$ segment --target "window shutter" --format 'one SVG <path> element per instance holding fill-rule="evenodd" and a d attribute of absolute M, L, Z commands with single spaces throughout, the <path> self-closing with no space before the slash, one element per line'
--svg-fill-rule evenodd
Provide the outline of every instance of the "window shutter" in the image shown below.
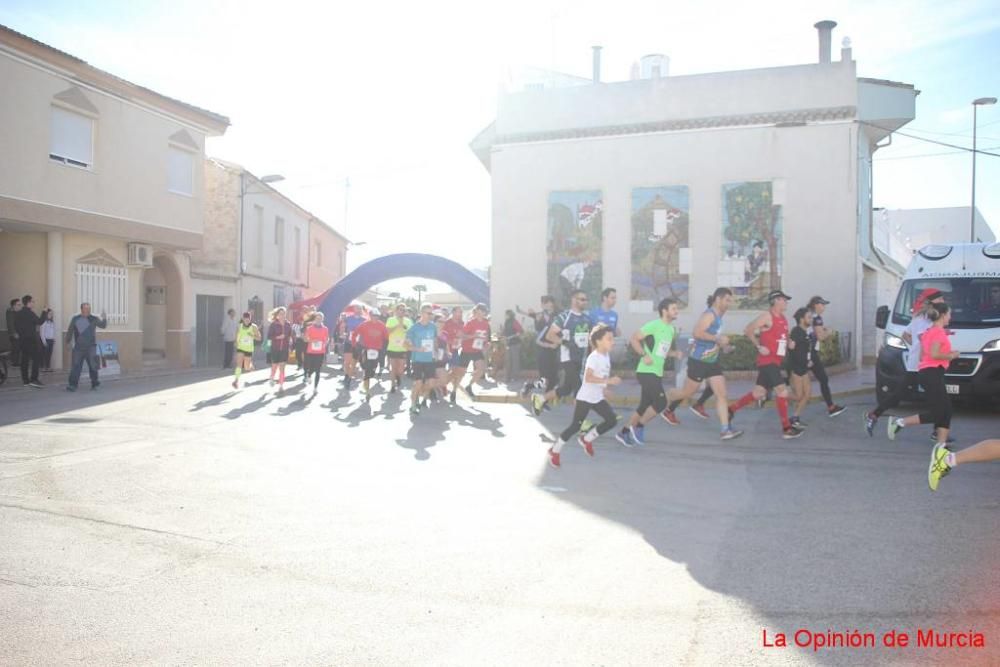
<path fill-rule="evenodd" d="M 52 106 L 51 111 L 51 130 L 50 155 L 68 160 L 82 166 L 91 166 L 93 162 L 93 120 L 85 116 L 71 112 L 60 107 Z"/>
<path fill-rule="evenodd" d="M 191 152 L 170 146 L 168 150 L 168 190 L 172 192 L 192 196 L 193 192 L 194 170 L 194 156 Z"/>

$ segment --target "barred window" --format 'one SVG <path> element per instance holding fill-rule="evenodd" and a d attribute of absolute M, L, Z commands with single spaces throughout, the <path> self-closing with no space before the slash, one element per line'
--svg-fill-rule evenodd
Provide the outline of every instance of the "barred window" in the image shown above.
<path fill-rule="evenodd" d="M 109 325 L 126 325 L 128 318 L 128 292 L 127 269 L 123 267 L 78 263 L 76 267 L 77 303 L 90 303 L 94 314 L 107 313 Z"/>

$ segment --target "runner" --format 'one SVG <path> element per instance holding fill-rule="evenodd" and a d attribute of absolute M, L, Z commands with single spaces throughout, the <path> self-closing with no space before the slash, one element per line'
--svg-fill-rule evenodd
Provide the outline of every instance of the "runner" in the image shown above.
<path fill-rule="evenodd" d="M 405 344 L 411 354 L 414 379 L 414 383 L 411 392 L 411 404 L 410 411 L 411 415 L 418 415 L 421 407 L 426 407 L 426 397 L 436 386 L 436 372 L 435 355 L 437 344 L 437 328 L 432 321 L 433 307 L 428 304 L 421 307 L 418 322 L 414 324 L 407 330 Z"/>
<path fill-rule="evenodd" d="M 473 318 L 465 324 L 461 335 L 462 345 L 462 352 L 459 359 L 459 367 L 453 370 L 452 379 L 456 386 L 464 376 L 469 363 L 473 362 L 473 375 L 465 389 L 470 397 L 475 397 L 474 384 L 481 381 L 485 375 L 486 369 L 486 355 L 490 334 L 490 325 L 486 318 L 487 308 L 484 304 L 478 303 L 473 310 Z"/>
<path fill-rule="evenodd" d="M 905 378 L 895 386 L 892 392 L 880 398 L 876 408 L 865 415 L 864 422 L 866 431 L 871 438 L 878 419 L 887 410 L 899 405 L 908 387 L 916 389 L 919 385 L 919 368 L 921 357 L 921 335 L 932 325 L 926 314 L 930 308 L 944 303 L 944 294 L 937 289 L 929 288 L 923 290 L 914 301 L 911 311 L 911 320 L 901 336 L 909 349 L 904 355 L 906 374 Z"/>
<path fill-rule="evenodd" d="M 667 356 L 680 357 L 680 353 L 670 351 L 676 333 L 673 323 L 678 313 L 677 300 L 666 298 L 659 302 L 658 309 L 659 317 L 648 322 L 633 334 L 629 344 L 640 358 L 636 371 L 636 377 L 641 389 L 640 402 L 635 412 L 631 415 L 629 423 L 616 434 L 615 438 L 625 446 L 644 445 L 644 426 L 667 407 L 667 399 L 663 385 L 664 364 Z M 610 329 L 610 325 L 599 325 Z"/>
<path fill-rule="evenodd" d="M 386 321 L 386 327 L 389 332 L 387 351 L 390 367 L 390 376 L 391 384 L 390 393 L 396 392 L 400 387 L 407 359 L 409 355 L 405 346 L 406 332 L 413 324 L 412 320 L 406 316 L 406 306 L 402 303 L 398 303 L 395 309 L 395 314 Z"/>
<path fill-rule="evenodd" d="M 356 354 L 361 360 L 361 365 L 363 372 L 363 389 L 366 401 L 370 400 L 371 394 L 370 380 L 376 376 L 383 347 L 388 338 L 388 332 L 383 322 L 374 314 L 363 310 L 364 321 L 356 327 L 352 335 L 351 343 Z"/>
<path fill-rule="evenodd" d="M 465 324 L 463 318 L 463 312 L 461 307 L 456 306 L 452 310 L 452 316 L 442 326 L 442 334 L 447 341 L 446 359 L 449 367 L 448 376 L 452 384 L 450 399 L 453 405 L 456 401 L 457 390 L 465 372 L 464 369 L 459 369 L 462 344 L 462 334 Z M 447 382 L 441 385 L 443 390 L 447 390 Z"/>
<path fill-rule="evenodd" d="M 552 384 L 547 384 L 545 394 L 535 394 L 532 400 L 533 410 L 536 416 L 541 414 L 542 409 L 552 400 L 573 396 L 580 387 L 582 366 L 587 349 L 589 334 L 591 327 L 590 319 L 585 310 L 588 300 L 586 293 L 578 289 L 573 292 L 571 298 L 571 308 L 558 315 L 545 334 L 547 342 L 560 345 L 560 361 L 564 375 L 562 384 L 557 387 Z"/>
<path fill-rule="evenodd" d="M 534 382 L 525 382 L 521 391 L 522 398 L 527 398 L 533 388 L 543 392 L 558 385 L 559 377 L 559 344 L 549 342 L 546 337 L 549 329 L 555 320 L 556 315 L 554 298 L 549 295 L 545 295 L 540 298 L 542 310 L 537 313 L 530 309 L 526 314 L 533 319 L 536 333 L 536 359 L 540 378 Z M 518 306 L 517 311 L 522 312 Z"/>
<path fill-rule="evenodd" d="M 619 315 L 614 309 L 617 299 L 617 292 L 615 288 L 608 287 L 604 289 L 601 294 L 601 305 L 595 308 L 590 311 L 590 318 L 593 325 L 602 324 L 606 324 L 612 331 L 615 337 L 621 337 L 621 332 L 618 325 Z"/>
<path fill-rule="evenodd" d="M 444 399 L 449 377 L 447 368 L 450 359 L 449 342 L 444 333 L 444 326 L 449 317 L 446 309 L 440 309 L 434 313 L 434 323 L 437 330 L 437 342 L 435 348 L 435 389 L 430 392 L 431 399 L 435 401 Z"/>
<path fill-rule="evenodd" d="M 252 314 L 247 310 L 243 315 L 237 330 L 236 345 L 236 361 L 234 375 L 233 388 L 238 390 L 240 377 L 244 369 L 248 372 L 253 370 L 252 359 L 255 341 L 261 341 L 261 333 L 256 324 L 252 324 Z"/>
<path fill-rule="evenodd" d="M 729 407 L 731 421 L 733 414 L 756 400 L 764 399 L 769 388 L 773 389 L 776 396 L 776 408 L 780 418 L 784 439 L 798 438 L 804 432 L 790 423 L 788 415 L 787 388 L 781 369 L 786 354 L 788 341 L 788 323 L 784 315 L 790 297 L 778 289 L 768 293 L 769 311 L 758 316 L 745 328 L 745 335 L 757 344 L 758 356 L 757 360 L 758 374 L 755 385 L 752 390 Z"/>
<path fill-rule="evenodd" d="M 936 492 L 940 480 L 951 472 L 954 468 L 960 464 L 995 461 L 1000 460 L 1000 439 L 988 439 L 957 452 L 950 452 L 943 443 L 936 444 L 932 452 L 928 473 L 928 483 L 931 490 Z"/>
<path fill-rule="evenodd" d="M 722 333 L 723 317 L 731 306 L 733 297 L 730 288 L 718 287 L 707 300 L 707 308 L 696 323 L 692 337 L 693 345 L 689 355 L 685 385 L 679 393 L 673 394 L 671 403 L 662 416 L 671 426 L 680 424 L 675 412 L 680 403 L 694 395 L 703 381 L 707 383 L 706 389 L 691 410 L 701 418 L 708 418 L 703 404 L 711 395 L 716 395 L 716 406 L 721 428 L 720 437 L 723 441 L 740 437 L 744 432 L 732 428 L 729 416 L 726 382 L 719 359 L 721 353 L 729 350 L 729 337 Z"/>
<path fill-rule="evenodd" d="M 301 313 L 293 318 L 292 331 L 293 344 L 292 348 L 294 352 L 296 361 L 297 369 L 302 372 L 303 366 L 304 347 L 305 343 L 302 336 L 303 328 L 301 321 L 302 317 Z"/>
<path fill-rule="evenodd" d="M 313 396 L 318 392 L 318 384 L 324 363 L 330 336 L 328 328 L 324 325 L 324 313 L 316 312 L 313 316 L 310 324 L 304 333 L 306 343 L 305 366 L 305 380 L 308 384 L 308 377 L 313 374 L 314 380 Z"/>
<path fill-rule="evenodd" d="M 344 364 L 344 369 L 345 375 L 343 383 L 346 390 L 350 390 L 352 382 L 356 375 L 357 359 L 352 343 L 354 330 L 364 321 L 364 317 L 359 313 L 365 308 L 352 306 L 347 309 L 347 313 L 344 322 L 344 328 L 345 334 L 343 342 Z"/>
<path fill-rule="evenodd" d="M 288 356 L 292 333 L 291 327 L 286 320 L 286 308 L 278 307 L 271 312 L 270 323 L 267 333 L 267 337 L 270 342 L 271 374 L 270 385 L 274 386 L 274 377 L 276 370 L 279 375 L 278 386 L 278 395 L 283 394 Z"/>
<path fill-rule="evenodd" d="M 612 430 L 615 426 L 618 418 L 605 396 L 605 388 L 620 384 L 621 378 L 610 376 L 611 366 L 609 353 L 614 343 L 613 331 L 606 325 L 601 324 L 594 328 L 589 337 L 589 343 L 595 350 L 587 357 L 583 382 L 576 394 L 576 400 L 572 422 L 561 434 L 558 440 L 548 451 L 550 465 L 555 468 L 561 467 L 560 454 L 563 447 L 571 437 L 578 434 L 583 421 L 592 409 L 605 420 L 595 428 L 593 427 L 585 434 L 578 435 L 577 440 L 589 456 L 594 457 L 593 443 L 600 435 Z"/>
<path fill-rule="evenodd" d="M 946 303 L 928 306 L 926 315 L 932 324 L 920 337 L 919 381 L 924 390 L 926 402 L 924 412 L 903 418 L 891 419 L 888 425 L 888 438 L 894 440 L 900 430 L 907 426 L 934 423 L 938 446 L 946 446 L 952 413 L 951 400 L 946 390 L 944 375 L 951 361 L 961 354 L 957 351 L 953 351 L 946 330 L 951 318 L 950 309 Z"/>
<path fill-rule="evenodd" d="M 807 307 L 811 314 L 811 327 L 809 331 L 810 347 L 810 369 L 813 375 L 819 383 L 822 396 L 827 406 L 827 413 L 830 418 L 835 417 L 843 413 L 847 409 L 834 403 L 829 385 L 829 380 L 820 356 L 820 343 L 830 337 L 832 333 L 825 328 L 822 315 L 830 302 L 817 295 L 811 298 Z"/>
<path fill-rule="evenodd" d="M 792 330 L 790 334 L 788 361 L 788 374 L 791 388 L 795 398 L 794 414 L 790 419 L 790 424 L 801 429 L 807 425 L 801 421 L 801 412 L 809 402 L 811 395 L 811 382 L 809 375 L 812 353 L 814 344 L 808 331 L 812 323 L 812 312 L 806 308 L 800 308 L 792 315 L 796 325 Z"/>

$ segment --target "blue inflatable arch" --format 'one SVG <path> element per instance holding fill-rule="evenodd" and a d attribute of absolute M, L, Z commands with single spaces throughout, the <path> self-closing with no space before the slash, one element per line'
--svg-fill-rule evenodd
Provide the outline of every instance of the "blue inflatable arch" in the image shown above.
<path fill-rule="evenodd" d="M 328 322 L 335 321 L 347 306 L 371 287 L 387 280 L 408 277 L 418 277 L 445 283 L 474 302 L 489 305 L 489 288 L 487 282 L 454 261 L 438 256 L 414 253 L 405 253 L 386 256 L 367 262 L 342 278 L 330 289 L 319 307 Z"/>

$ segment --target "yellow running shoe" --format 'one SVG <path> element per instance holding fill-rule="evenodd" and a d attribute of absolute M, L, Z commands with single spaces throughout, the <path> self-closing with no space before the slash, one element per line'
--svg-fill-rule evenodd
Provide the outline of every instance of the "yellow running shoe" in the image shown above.
<path fill-rule="evenodd" d="M 930 463 L 928 471 L 928 483 L 931 491 L 936 491 L 939 483 L 941 479 L 949 474 L 951 469 L 947 462 L 947 457 L 949 453 L 944 444 L 939 443 L 933 449 Z"/>

